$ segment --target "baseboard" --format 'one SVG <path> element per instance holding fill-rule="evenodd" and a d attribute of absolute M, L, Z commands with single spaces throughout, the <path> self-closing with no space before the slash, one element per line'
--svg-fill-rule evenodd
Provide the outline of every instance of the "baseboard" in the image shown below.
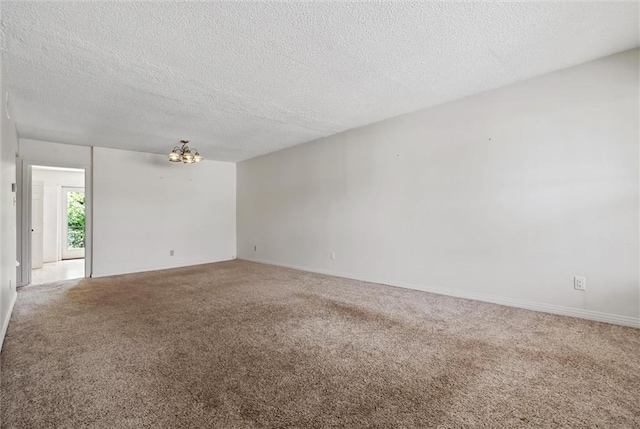
<path fill-rule="evenodd" d="M 349 273 L 311 268 L 312 267 L 299 266 L 254 258 L 247 258 L 237 257 L 241 260 L 284 267 L 299 270 L 323 274 L 374 283 L 389 285 L 444 295 L 513 307 L 554 314 L 625 326 L 640 328 L 640 318 L 637 318 L 568 307 L 503 297 L 472 293 L 465 291 L 447 288 L 440 288 L 394 281 L 383 279 L 367 278 Z"/>
<path fill-rule="evenodd" d="M 236 259 L 234 256 L 230 258 L 211 260 L 193 261 L 184 265 L 164 266 L 151 266 L 136 268 L 132 270 L 116 271 L 103 273 L 94 271 L 91 275 L 91 278 L 97 278 L 115 276 L 148 272 L 153 271 L 171 270 L 172 269 L 185 268 L 193 266 L 222 262 L 228 261 Z"/>
<path fill-rule="evenodd" d="M 2 350 L 2 348 L 9 323 L 12 313 L 17 297 L 17 292 L 14 291 L 12 295 L 11 304 L 10 302 L 9 310 L 3 321 L 1 333 L 0 331 L 0 353 Z"/>

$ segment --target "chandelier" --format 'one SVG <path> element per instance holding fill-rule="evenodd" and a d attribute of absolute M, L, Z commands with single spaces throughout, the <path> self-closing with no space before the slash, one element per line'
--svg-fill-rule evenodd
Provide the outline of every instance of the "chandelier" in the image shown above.
<path fill-rule="evenodd" d="M 194 163 L 202 161 L 203 157 L 199 154 L 198 150 L 194 148 L 192 153 L 192 149 L 187 145 L 189 141 L 187 140 L 181 140 L 182 147 L 177 145 L 173 148 L 172 152 L 169 153 L 168 158 L 170 162 Z"/>

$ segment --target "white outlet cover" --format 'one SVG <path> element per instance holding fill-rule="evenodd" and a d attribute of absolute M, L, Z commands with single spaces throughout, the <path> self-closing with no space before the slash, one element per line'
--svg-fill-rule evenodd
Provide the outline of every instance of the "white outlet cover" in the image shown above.
<path fill-rule="evenodd" d="M 586 291 L 586 278 L 582 277 L 576 277 L 578 276 L 574 277 L 574 289 L 584 291 Z"/>

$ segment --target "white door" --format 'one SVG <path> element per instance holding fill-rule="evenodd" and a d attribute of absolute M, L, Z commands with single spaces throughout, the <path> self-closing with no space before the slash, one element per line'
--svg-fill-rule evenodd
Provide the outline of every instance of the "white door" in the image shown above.
<path fill-rule="evenodd" d="M 32 188 L 31 221 L 31 269 L 43 268 L 43 252 L 44 244 L 43 240 L 44 206 L 44 187 L 43 182 L 33 182 Z"/>
<path fill-rule="evenodd" d="M 68 187 L 62 187 L 62 194 L 62 259 L 73 259 L 84 258 L 85 254 L 85 219 L 84 188 Z"/>

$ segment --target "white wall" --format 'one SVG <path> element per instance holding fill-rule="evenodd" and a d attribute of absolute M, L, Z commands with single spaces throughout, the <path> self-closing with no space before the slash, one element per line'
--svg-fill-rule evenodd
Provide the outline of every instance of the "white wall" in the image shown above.
<path fill-rule="evenodd" d="M 0 174 L 0 316 L 0 350 L 3 342 L 16 295 L 16 217 L 15 194 L 12 190 L 11 185 L 16 182 L 16 164 L 15 160 L 17 147 L 17 135 L 15 123 L 7 117 L 6 102 L 6 91 L 4 83 L 4 70 L 0 61 Z"/>
<path fill-rule="evenodd" d="M 80 146 L 37 140 L 25 139 L 21 138 L 19 144 L 20 157 L 35 165 L 44 165 L 56 167 L 86 166 L 91 165 L 91 156 L 92 148 L 88 146 Z"/>
<path fill-rule="evenodd" d="M 374 281 L 630 325 L 639 325 L 639 138 L 638 49 L 450 103 L 353 130 L 237 164 L 238 254 L 243 258 Z M 573 276 L 587 277 L 587 292 L 573 290 Z"/>
<path fill-rule="evenodd" d="M 49 169 L 41 169 L 37 167 L 33 167 L 32 178 L 33 182 L 43 182 L 44 192 L 43 198 L 44 200 L 43 237 L 43 260 L 45 263 L 50 262 L 55 262 L 61 260 L 61 254 L 62 198 L 61 188 L 66 186 L 84 188 L 84 171 L 53 170 Z"/>
<path fill-rule="evenodd" d="M 92 148 L 87 146 L 81 146 L 64 144 L 52 142 L 20 138 L 19 143 L 19 149 L 20 157 L 35 165 L 55 166 L 60 167 L 87 166 L 91 165 L 92 157 Z"/>
<path fill-rule="evenodd" d="M 205 161 L 191 165 L 168 163 L 166 156 L 95 147 L 93 160 L 94 180 L 94 277 L 199 264 L 232 259 L 236 257 L 236 203 L 235 199 L 236 179 L 236 164 L 227 162 Z M 170 250 L 174 250 L 176 256 L 170 256 Z"/>
<path fill-rule="evenodd" d="M 69 145 L 20 138 L 19 155 L 29 164 L 65 167 L 82 167 L 86 168 L 85 189 L 87 196 L 87 271 L 95 277 L 108 275 L 175 267 L 231 259 L 236 256 L 235 205 L 235 163 L 207 161 L 194 165 L 170 164 L 164 156 L 125 151 Z M 191 192 L 169 198 L 166 190 L 178 192 L 184 188 Z M 166 233 L 172 225 L 178 232 Z M 169 256 L 169 250 L 174 250 L 175 256 Z"/>

